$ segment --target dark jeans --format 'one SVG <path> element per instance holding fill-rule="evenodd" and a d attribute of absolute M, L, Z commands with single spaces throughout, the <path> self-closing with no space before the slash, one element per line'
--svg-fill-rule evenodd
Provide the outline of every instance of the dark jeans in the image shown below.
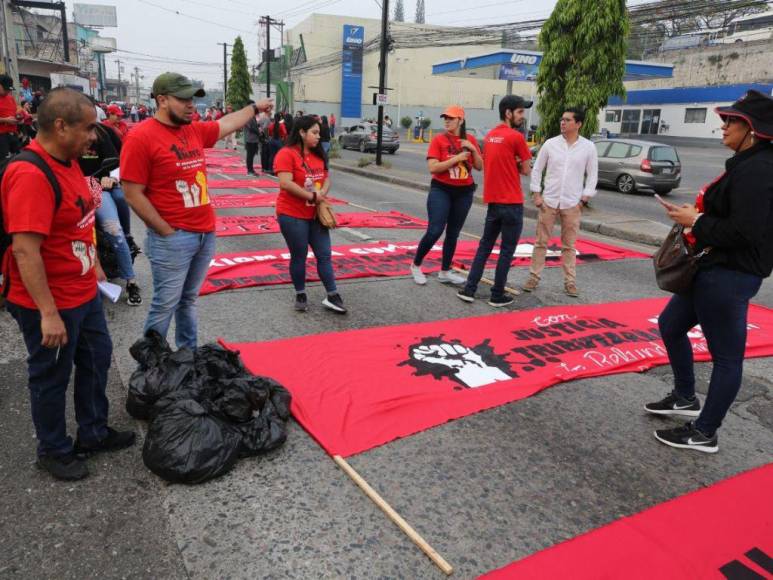
<path fill-rule="evenodd" d="M 273 163 L 274 163 L 274 159 L 279 150 L 283 147 L 283 142 L 279 139 L 271 138 L 268 144 L 268 162 L 267 166 L 264 166 L 264 170 L 274 174 Z"/>
<path fill-rule="evenodd" d="M 19 152 L 19 141 L 15 134 L 11 133 L 0 134 L 0 161 L 12 154 L 15 154 Z"/>
<path fill-rule="evenodd" d="M 310 245 L 317 262 L 317 272 L 327 292 L 331 294 L 337 292 L 335 277 L 332 265 L 330 232 L 315 219 L 302 219 L 280 214 L 278 220 L 281 232 L 291 253 L 290 270 L 292 282 L 297 293 L 304 292 L 306 276 L 306 262 Z"/>
<path fill-rule="evenodd" d="M 258 151 L 259 147 L 259 143 L 255 142 L 253 143 L 247 142 L 245 143 L 246 157 L 246 161 L 247 169 L 248 173 L 254 173 L 254 158 Z"/>
<path fill-rule="evenodd" d="M 106 391 L 108 371 L 111 363 L 112 344 L 105 321 L 101 298 L 98 293 L 94 299 L 76 308 L 58 311 L 67 329 L 68 343 L 58 349 L 42 347 L 41 320 L 40 311 L 8 303 L 8 310 L 17 322 L 22 332 L 28 352 L 28 385 L 30 392 L 32 417 L 38 441 L 38 455 L 62 455 L 72 451 L 73 441 L 67 434 L 66 421 L 66 392 L 73 366 L 75 366 L 74 389 L 75 414 L 78 427 L 78 438 L 84 442 L 94 442 L 107 436 L 107 423 L 109 406 Z"/>
<path fill-rule="evenodd" d="M 472 293 L 476 291 L 487 261 L 500 234 L 502 239 L 495 275 L 495 282 L 491 292 L 492 297 L 500 297 L 504 295 L 504 290 L 511 264 L 523 227 L 523 204 L 506 204 L 490 203 L 488 207 L 483 234 L 468 276 L 465 289 Z"/>
<path fill-rule="evenodd" d="M 445 229 L 445 236 L 442 255 L 442 270 L 450 270 L 459 234 L 463 226 L 472 204 L 473 198 L 473 192 L 465 193 L 452 193 L 433 185 L 430 189 L 427 201 L 427 207 L 429 226 L 418 246 L 414 262 L 415 266 L 420 266 L 426 255 L 438 240 Z"/>
<path fill-rule="evenodd" d="M 747 330 L 747 318 L 749 302 L 759 290 L 763 279 L 758 276 L 720 267 L 714 267 L 697 272 L 692 290 L 686 294 L 673 296 L 659 317 L 659 327 L 669 358 L 674 375 L 675 389 L 678 395 L 687 399 L 695 395 L 695 379 L 693 365 L 693 352 L 687 333 L 699 323 L 713 361 L 713 365 L 707 398 L 695 426 L 710 437 L 717 430 L 738 393 L 741 385 Z"/>
<path fill-rule="evenodd" d="M 270 155 L 268 142 L 260 144 L 260 153 L 261 165 L 264 172 L 271 172 L 271 167 L 269 164 L 269 159 Z"/>

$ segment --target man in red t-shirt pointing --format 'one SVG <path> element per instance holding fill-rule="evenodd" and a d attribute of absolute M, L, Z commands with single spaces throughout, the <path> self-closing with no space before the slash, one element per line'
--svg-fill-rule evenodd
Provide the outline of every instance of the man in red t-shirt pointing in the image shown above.
<path fill-rule="evenodd" d="M 215 251 L 215 215 L 208 192 L 204 149 L 214 146 L 217 141 L 241 128 L 260 111 L 270 111 L 274 105 L 269 99 L 247 106 L 216 121 L 192 122 L 195 109 L 193 98 L 206 96 L 204 90 L 196 87 L 183 75 L 167 72 L 155 79 L 151 93 L 158 107 L 155 116 L 133 128 L 127 137 L 121 151 L 121 178 L 127 202 L 148 227 L 146 250 L 153 276 L 153 296 L 144 331 L 154 330 L 165 338 L 173 315 L 176 323 L 176 346 L 195 348 L 197 344 L 197 324 L 195 302 Z"/>
<path fill-rule="evenodd" d="M 0 188 L 4 229 L 12 236 L 12 245 L 3 258 L 3 270 L 9 311 L 19 324 L 28 352 L 29 385 L 32 416 L 38 442 L 38 464 L 56 478 L 68 480 L 82 479 L 89 474 L 83 457 L 94 452 L 120 449 L 134 444 L 134 432 L 118 432 L 108 427 L 108 401 L 105 392 L 112 351 L 112 345 L 97 288 L 97 263 L 94 233 L 96 203 L 77 161 L 87 146 L 95 140 L 96 110 L 86 96 L 69 88 L 58 88 L 51 91 L 38 109 L 39 132 L 29 147 L 50 169 L 61 191 L 59 203 L 52 184 L 40 168 L 27 161 L 11 161 L 4 174 Z M 65 415 L 67 387 L 74 364 L 74 398 L 78 432 L 75 446 L 67 433 Z"/>

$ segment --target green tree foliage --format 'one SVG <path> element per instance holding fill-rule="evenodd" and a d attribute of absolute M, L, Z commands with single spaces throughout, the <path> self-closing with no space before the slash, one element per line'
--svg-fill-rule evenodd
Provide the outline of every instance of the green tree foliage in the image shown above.
<path fill-rule="evenodd" d="M 417 0 L 416 9 L 415 19 L 415 23 L 421 24 L 425 23 L 425 0 Z"/>
<path fill-rule="evenodd" d="M 605 106 L 609 97 L 615 95 L 625 96 L 625 89 L 622 82 L 625 70 L 626 46 L 629 24 L 625 0 L 558 0 L 554 10 L 542 28 L 539 37 L 539 46 L 544 51 L 537 78 L 537 85 L 539 98 L 538 109 L 541 119 L 538 136 L 542 139 L 557 135 L 560 131 L 559 120 L 566 107 L 575 106 L 583 107 L 587 113 L 581 134 L 588 137 L 598 129 L 598 111 Z"/>
<path fill-rule="evenodd" d="M 396 22 L 404 22 L 405 19 L 404 14 L 404 5 L 403 0 L 397 0 L 395 6 L 394 12 L 394 16 L 393 20 Z"/>
<path fill-rule="evenodd" d="M 227 102 L 237 110 L 246 106 L 250 98 L 252 90 L 251 89 L 250 79 L 244 47 L 241 37 L 237 37 L 234 43 L 232 51 L 231 68 L 231 75 L 228 83 Z"/>

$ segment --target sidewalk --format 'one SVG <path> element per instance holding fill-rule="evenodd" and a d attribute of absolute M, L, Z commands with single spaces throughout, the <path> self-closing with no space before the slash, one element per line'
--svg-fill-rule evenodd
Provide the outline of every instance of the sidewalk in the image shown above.
<path fill-rule="evenodd" d="M 583 212 L 580 229 L 623 240 L 655 246 L 659 246 L 671 228 L 660 223 L 634 216 L 610 213 L 595 209 L 591 206 Z M 395 169 L 388 169 L 371 164 L 365 167 L 358 167 L 356 161 L 336 159 L 330 162 L 331 169 L 346 172 L 367 178 L 424 191 L 428 190 L 430 181 L 429 175 Z M 525 203 L 524 216 L 536 220 L 538 212 L 534 206 Z M 475 195 L 475 202 L 483 204 L 482 192 L 479 188 Z"/>

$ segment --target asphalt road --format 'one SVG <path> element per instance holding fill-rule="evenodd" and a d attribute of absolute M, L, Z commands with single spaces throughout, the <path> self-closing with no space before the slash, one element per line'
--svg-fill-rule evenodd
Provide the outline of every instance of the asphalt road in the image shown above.
<path fill-rule="evenodd" d="M 730 156 L 730 152 L 720 144 L 714 145 L 690 146 L 681 145 L 677 147 L 683 168 L 683 177 L 680 187 L 669 194 L 668 200 L 677 204 L 692 203 L 699 189 L 718 175 L 724 170 L 724 161 Z M 592 206 L 608 212 L 632 216 L 641 219 L 647 219 L 669 225 L 670 223 L 662 208 L 650 194 L 622 194 L 613 190 L 599 188 Z M 392 164 L 393 169 L 413 173 L 421 183 L 430 183 L 425 157 L 427 145 L 404 143 L 395 155 L 384 154 L 384 159 Z M 357 151 L 346 150 L 341 152 L 342 159 L 357 160 L 365 155 Z M 524 178 L 522 182 L 525 192 L 528 188 L 528 179 Z M 481 183 L 479 175 L 476 180 Z"/>
<path fill-rule="evenodd" d="M 369 500 L 297 424 L 291 423 L 288 444 L 266 457 L 241 461 L 231 474 L 199 486 L 165 485 L 142 466 L 141 447 L 89 462 L 95 476 L 78 484 L 57 484 L 33 468 L 34 444 L 24 383 L 24 348 L 9 315 L 0 312 L 0 476 L 3 492 L 0 502 L 0 577 L 7 578 L 326 578 L 445 578 Z M 768 358 L 747 361 L 743 389 L 721 432 L 719 455 L 678 452 L 654 441 L 651 430 L 670 423 L 645 416 L 640 406 L 671 389 L 669 369 L 588 379 L 557 385 L 532 397 L 448 423 L 350 458 L 351 465 L 455 567 L 454 578 L 469 579 L 566 539 L 771 460 L 773 445 L 773 362 Z M 490 314 L 495 325 L 497 314 L 482 301 L 465 304 L 432 276 L 427 286 L 418 287 L 408 278 L 369 278 L 339 283 L 350 314 L 342 318 L 322 310 L 323 289 L 317 284 L 309 285 L 310 311 L 302 315 L 292 311 L 293 291 L 285 285 L 218 293 L 198 300 L 200 340 L 262 341 L 307 334 Z M 144 431 L 145 424 L 131 420 L 123 409 L 125 388 L 135 367 L 127 349 L 140 334 L 150 296 L 150 278 L 146 258 L 139 257 L 136 270 L 147 301 L 135 310 L 122 303 L 105 306 L 115 347 L 110 389 L 113 423 Z M 578 268 L 579 303 L 599 303 L 658 296 L 649 259 L 586 264 Z M 425 194 L 341 173 L 333 173 L 333 194 L 368 208 L 397 209 L 423 218 Z M 512 309 L 578 303 L 561 293 L 561 272 L 551 267 L 539 291 L 518 297 Z M 333 245 L 376 240 L 417 240 L 420 231 L 383 230 L 334 230 Z M 284 248 L 280 234 L 218 238 L 218 252 Z M 464 230 L 472 234 L 481 232 L 485 208 L 474 205 Z M 755 301 L 773 307 L 773 287 L 766 283 Z M 699 390 L 705 393 L 710 365 L 698 365 Z M 527 271 L 514 267 L 509 283 L 522 284 Z M 135 236 L 142 241 L 142 224 L 134 220 Z M 268 209 L 227 211 L 266 215 Z M 523 235 L 533 235 L 534 223 L 527 221 Z M 605 239 L 644 251 L 650 249 Z"/>

